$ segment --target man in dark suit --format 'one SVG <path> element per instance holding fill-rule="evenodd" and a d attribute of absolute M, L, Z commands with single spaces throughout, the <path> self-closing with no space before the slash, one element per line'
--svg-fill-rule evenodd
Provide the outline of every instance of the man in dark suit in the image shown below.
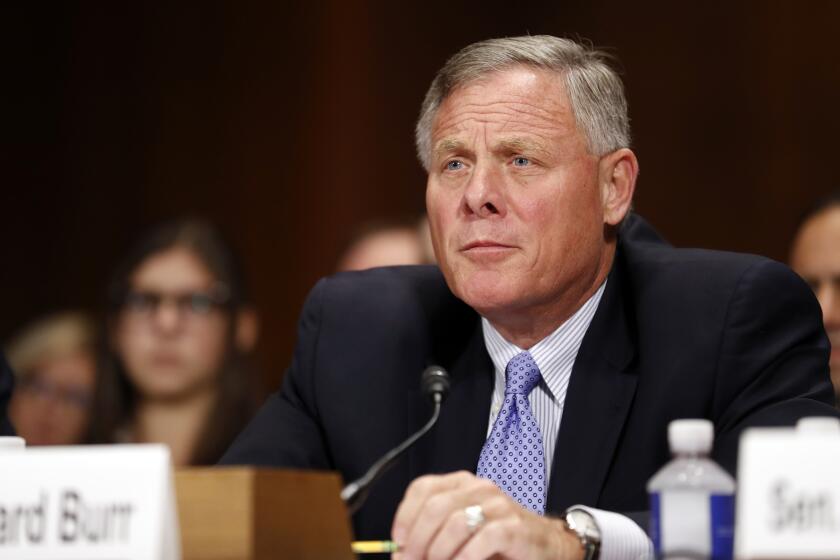
<path fill-rule="evenodd" d="M 826 341 L 816 302 L 802 282 L 784 266 L 759 257 L 671 249 L 640 219 L 628 214 L 639 167 L 629 146 L 629 127 L 621 82 L 596 51 L 567 40 L 540 36 L 487 41 L 469 46 L 447 62 L 427 93 L 417 130 L 418 152 L 428 172 L 427 207 L 439 267 L 402 267 L 339 275 L 317 284 L 302 311 L 297 349 L 283 386 L 229 450 L 222 462 L 337 469 L 348 481 L 360 476 L 377 458 L 421 426 L 430 412 L 419 391 L 419 372 L 432 362 L 449 369 L 453 385 L 437 426 L 375 488 L 354 521 L 357 537 L 382 538 L 389 532 L 402 546 L 401 558 L 487 558 L 578 558 L 600 547 L 601 558 L 640 557 L 650 546 L 639 526 L 616 513 L 646 509 L 645 481 L 668 460 L 666 426 L 673 418 L 708 417 L 716 426 L 715 458 L 734 470 L 738 434 L 746 426 L 791 423 L 803 415 L 831 413 Z M 573 505 L 594 530 L 582 532 L 567 520 L 554 517 Z M 501 474 L 517 468 L 531 482 L 509 485 Z M 502 448 L 528 454 L 527 467 L 497 453 Z"/>
<path fill-rule="evenodd" d="M 0 436 L 5 436 L 14 435 L 14 431 L 8 418 L 7 413 L 8 404 L 10 399 L 13 386 L 13 376 L 4 355 L 0 352 Z"/>

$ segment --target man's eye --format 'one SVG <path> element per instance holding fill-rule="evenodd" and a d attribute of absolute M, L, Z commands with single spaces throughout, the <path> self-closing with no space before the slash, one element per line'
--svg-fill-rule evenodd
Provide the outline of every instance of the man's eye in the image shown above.
<path fill-rule="evenodd" d="M 463 168 L 463 163 L 460 161 L 456 160 L 452 160 L 446 163 L 446 169 L 451 171 L 455 171 L 459 170 Z"/>
<path fill-rule="evenodd" d="M 520 167 L 524 167 L 529 165 L 530 164 L 530 160 L 525 157 L 520 156 L 513 158 L 513 162 L 514 166 Z"/>

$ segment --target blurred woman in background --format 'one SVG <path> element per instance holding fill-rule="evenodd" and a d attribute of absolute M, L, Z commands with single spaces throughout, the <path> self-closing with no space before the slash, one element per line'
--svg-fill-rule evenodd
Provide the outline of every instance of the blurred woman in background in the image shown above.
<path fill-rule="evenodd" d="M 95 374 L 95 325 L 91 318 L 80 312 L 63 312 L 43 318 L 26 327 L 10 341 L 6 349 L 11 368 L 16 374 L 16 385 L 9 407 L 8 414 L 18 434 L 26 440 L 28 445 L 70 445 L 80 443 L 88 427 Z"/>
<path fill-rule="evenodd" d="M 89 440 L 94 443 L 164 443 L 169 446 L 175 466 L 214 464 L 252 415 L 254 407 L 253 377 L 245 359 L 256 343 L 258 325 L 255 312 L 247 303 L 243 276 L 232 251 L 213 227 L 201 221 L 183 220 L 157 227 L 144 236 L 118 269 L 108 288 L 107 339 L 106 350 L 100 365 Z"/>

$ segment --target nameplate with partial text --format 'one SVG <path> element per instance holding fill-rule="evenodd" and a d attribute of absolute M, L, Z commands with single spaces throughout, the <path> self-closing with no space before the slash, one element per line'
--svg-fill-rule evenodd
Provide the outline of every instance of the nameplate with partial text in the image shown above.
<path fill-rule="evenodd" d="M 833 419 L 817 419 L 816 425 L 809 419 L 797 428 L 757 428 L 748 430 L 742 435 L 739 450 L 738 488 L 737 492 L 735 557 L 742 559 L 823 558 L 840 558 L 840 477 L 837 473 L 840 466 L 840 423 Z"/>
<path fill-rule="evenodd" d="M 180 546 L 169 449 L 161 445 L 115 445 L 31 448 L 21 452 L 0 454 L 0 560 L 180 560 Z"/>

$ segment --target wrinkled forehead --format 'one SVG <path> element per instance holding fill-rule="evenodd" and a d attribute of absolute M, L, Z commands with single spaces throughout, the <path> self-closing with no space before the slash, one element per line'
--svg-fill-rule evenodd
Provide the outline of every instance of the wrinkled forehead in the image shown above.
<path fill-rule="evenodd" d="M 494 92 L 499 96 L 527 98 L 535 93 L 539 94 L 539 100 L 547 106 L 555 105 L 570 108 L 570 104 L 565 77 L 565 73 L 547 69 L 522 65 L 515 65 L 482 73 L 449 89 L 437 106 L 433 121 L 437 120 L 441 112 L 452 105 L 476 100 L 477 97 L 489 100 Z"/>
<path fill-rule="evenodd" d="M 451 148 L 464 140 L 464 135 L 475 131 L 477 126 L 490 133 L 499 135 L 498 140 L 511 144 L 539 144 L 549 138 L 577 133 L 577 125 L 567 93 L 563 76 L 557 72 L 527 67 L 516 67 L 483 75 L 451 91 L 439 107 L 432 122 L 431 141 L 433 153 Z"/>

